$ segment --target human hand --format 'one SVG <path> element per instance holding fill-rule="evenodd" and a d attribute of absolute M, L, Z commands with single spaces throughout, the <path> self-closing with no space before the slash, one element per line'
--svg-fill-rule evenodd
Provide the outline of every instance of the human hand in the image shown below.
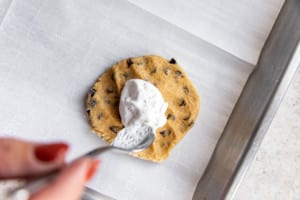
<path fill-rule="evenodd" d="M 65 157 L 68 149 L 68 145 L 64 143 L 51 143 L 47 144 L 30 142 L 7 138 L 0 139 L 0 179 L 23 178 L 32 177 L 58 168 L 62 168 L 60 174 L 48 185 L 30 196 L 29 200 L 48 200 L 65 199 L 72 200 L 79 199 L 83 191 L 85 185 L 92 177 L 95 173 L 99 165 L 99 161 L 91 158 L 83 158 L 74 162 L 69 165 L 65 165 Z"/>

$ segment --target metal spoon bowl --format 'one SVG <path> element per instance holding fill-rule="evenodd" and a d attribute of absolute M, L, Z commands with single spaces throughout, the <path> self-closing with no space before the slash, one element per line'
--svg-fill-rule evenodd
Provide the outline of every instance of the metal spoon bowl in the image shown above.
<path fill-rule="evenodd" d="M 132 148 L 127 149 L 112 145 L 108 146 L 100 147 L 93 150 L 87 153 L 80 157 L 90 156 L 91 157 L 95 157 L 104 152 L 110 150 L 114 150 L 126 153 L 134 152 L 138 152 L 143 150 L 147 148 L 153 143 L 155 136 L 154 134 L 148 134 L 138 145 Z"/>

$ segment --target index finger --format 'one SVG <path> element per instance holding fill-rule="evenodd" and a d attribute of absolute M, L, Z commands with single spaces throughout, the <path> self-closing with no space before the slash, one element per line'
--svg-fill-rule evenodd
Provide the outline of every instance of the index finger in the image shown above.
<path fill-rule="evenodd" d="M 41 174 L 59 167 L 63 166 L 66 153 L 68 149 L 68 145 L 64 143 L 50 143 L 46 144 L 29 142 L 11 138 L 2 138 L 0 141 L 0 179 L 13 178 L 27 177 L 36 175 Z"/>

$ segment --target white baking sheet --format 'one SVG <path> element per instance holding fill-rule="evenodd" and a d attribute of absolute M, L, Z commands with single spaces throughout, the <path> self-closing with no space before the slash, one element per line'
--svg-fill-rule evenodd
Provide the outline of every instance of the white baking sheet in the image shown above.
<path fill-rule="evenodd" d="M 72 147 L 68 159 L 73 158 L 97 146 L 105 144 L 97 137 L 91 133 L 85 117 L 84 104 L 85 95 L 88 89 L 102 72 L 120 59 L 148 54 L 156 54 L 169 58 L 174 57 L 185 70 L 196 87 L 201 97 L 201 111 L 193 129 L 186 136 L 175 148 L 168 159 L 159 165 L 127 156 L 118 155 L 111 153 L 101 156 L 103 161 L 99 172 L 89 185 L 94 189 L 118 199 L 138 200 L 145 199 L 167 199 L 180 200 L 191 199 L 197 182 L 200 178 L 208 162 L 213 150 L 246 80 L 254 66 L 166 21 L 126 1 L 116 0 L 63 0 L 46 0 L 42 1 L 28 0 L 14 0 L 5 12 L 0 28 L 0 136 L 14 137 L 47 142 L 57 140 L 64 140 L 69 142 Z"/>

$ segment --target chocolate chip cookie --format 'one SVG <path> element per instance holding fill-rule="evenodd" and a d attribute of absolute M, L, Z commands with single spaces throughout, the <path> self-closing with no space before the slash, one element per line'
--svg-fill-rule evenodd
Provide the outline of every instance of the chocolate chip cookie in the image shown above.
<path fill-rule="evenodd" d="M 86 110 L 92 130 L 95 133 L 108 143 L 112 142 L 118 133 L 123 127 L 119 113 L 119 101 L 122 89 L 126 81 L 132 79 L 142 79 L 150 82 L 156 86 L 160 91 L 164 99 L 168 104 L 168 108 L 165 114 L 168 122 L 162 127 L 157 129 L 155 141 L 147 150 L 132 154 L 143 159 L 155 161 L 159 162 L 167 158 L 170 152 L 173 148 L 183 137 L 193 125 L 198 114 L 200 105 L 200 99 L 196 90 L 181 67 L 178 64 L 175 59 L 167 60 L 159 56 L 150 55 L 140 57 L 124 59 L 114 65 L 101 75 L 91 89 L 89 90 L 86 102 Z"/>

